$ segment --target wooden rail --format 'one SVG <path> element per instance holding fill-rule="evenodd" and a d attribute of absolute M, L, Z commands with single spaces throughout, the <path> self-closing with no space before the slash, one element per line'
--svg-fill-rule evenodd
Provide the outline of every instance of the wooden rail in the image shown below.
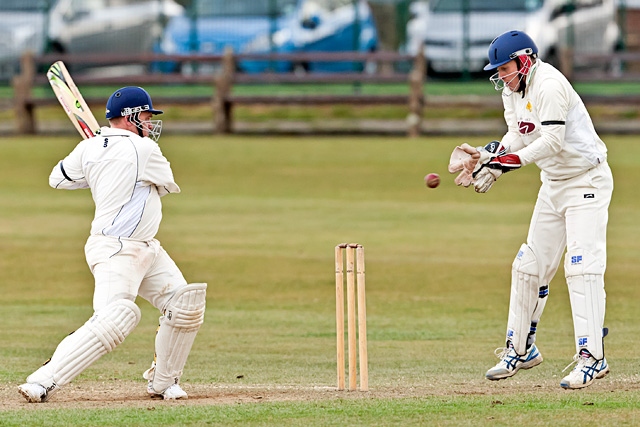
<path fill-rule="evenodd" d="M 404 105 L 407 109 L 407 135 L 414 136 L 420 135 L 424 109 L 429 106 L 435 109 L 446 107 L 501 108 L 499 96 L 431 96 L 428 105 L 424 93 L 426 63 L 423 54 L 414 57 L 393 52 L 358 53 L 321 53 L 257 55 L 226 53 L 222 55 L 104 55 L 25 55 L 22 59 L 21 73 L 13 79 L 14 97 L 13 102 L 17 132 L 32 135 L 36 130 L 36 108 L 58 104 L 51 91 L 45 90 L 51 96 L 35 97 L 33 91 L 35 87 L 48 87 L 44 70 L 57 59 L 65 61 L 80 88 L 84 86 L 117 85 L 210 85 L 212 91 L 201 95 L 173 96 L 152 95 L 156 105 L 207 105 L 211 107 L 214 130 L 218 133 L 230 133 L 234 131 L 233 112 L 235 106 L 259 104 L 270 105 L 332 105 L 337 104 L 368 105 L 383 104 Z M 604 55 L 584 55 L 577 59 L 566 55 L 563 70 L 573 82 L 601 81 L 639 81 L 640 51 L 630 51 Z M 294 72 L 276 73 L 246 73 L 238 71 L 237 62 L 246 60 L 302 63 L 332 61 L 345 61 L 377 64 L 376 72 L 298 73 Z M 355 91 L 345 94 L 332 94 L 324 93 L 306 94 L 290 91 L 286 94 L 272 96 L 246 90 L 247 86 L 316 84 L 320 85 L 338 83 L 354 85 L 399 83 L 407 85 L 407 94 L 389 94 L 369 95 Z M 582 97 L 586 105 L 640 105 L 640 95 L 634 94 L 590 95 L 585 93 Z M 188 74 L 149 72 L 149 65 L 161 62 L 172 62 L 216 69 L 216 72 Z M 143 72 L 111 74 L 88 72 L 88 68 L 109 68 L 115 66 L 138 66 Z M 99 98 L 85 97 L 89 105 L 97 107 L 101 113 L 106 101 L 106 95 Z M 585 63 L 602 66 L 590 71 L 582 67 Z M 238 85 L 245 85 L 242 95 L 233 89 Z M 604 65 L 621 64 L 620 72 L 616 73 L 614 68 Z M 403 65 L 406 72 L 397 71 L 399 63 Z"/>
<path fill-rule="evenodd" d="M 416 136 L 420 134 L 424 103 L 423 89 L 426 66 L 424 55 L 411 56 L 390 52 L 360 53 L 346 52 L 340 53 L 270 54 L 236 55 L 229 51 L 222 55 L 194 55 L 184 56 L 147 54 L 135 56 L 113 55 L 46 55 L 42 56 L 24 55 L 21 64 L 21 73 L 12 79 L 16 125 L 19 134 L 33 134 L 36 130 L 35 108 L 42 106 L 55 105 L 58 101 L 53 97 L 33 97 L 33 87 L 49 85 L 44 70 L 56 60 L 63 60 L 72 72 L 75 83 L 79 86 L 113 85 L 208 84 L 213 86 L 213 95 L 184 96 L 168 97 L 152 96 L 156 105 L 179 105 L 210 104 L 212 108 L 216 133 L 233 133 L 233 106 L 238 105 L 265 104 L 329 105 L 336 104 L 384 104 L 407 105 L 408 118 L 407 135 Z M 265 85 L 276 84 L 370 84 L 407 83 L 408 95 L 390 94 L 365 95 L 357 92 L 346 94 L 286 94 L 274 96 L 254 94 L 233 94 L 235 84 Z M 327 62 L 374 63 L 376 72 L 355 71 L 328 73 L 306 72 L 283 72 L 245 73 L 239 71 L 238 62 L 247 60 L 258 61 L 284 61 L 297 64 Z M 151 65 L 160 62 L 183 64 L 188 63 L 215 68 L 219 71 L 204 74 L 164 73 L 148 71 Z M 88 67 L 101 68 L 113 66 L 138 66 L 146 71 L 135 74 L 99 74 L 87 71 Z M 85 97 L 89 105 L 104 105 L 106 98 L 96 99 Z M 401 63 L 408 64 L 410 72 L 396 71 L 396 65 Z"/>
<path fill-rule="evenodd" d="M 605 54 L 583 54 L 579 56 L 575 55 L 570 49 L 561 51 L 560 62 L 560 68 L 564 75 L 570 80 L 574 82 L 586 82 L 590 81 L 607 82 L 617 81 L 618 82 L 636 82 L 640 80 L 640 73 L 637 65 L 640 64 L 640 51 L 624 51 Z"/>

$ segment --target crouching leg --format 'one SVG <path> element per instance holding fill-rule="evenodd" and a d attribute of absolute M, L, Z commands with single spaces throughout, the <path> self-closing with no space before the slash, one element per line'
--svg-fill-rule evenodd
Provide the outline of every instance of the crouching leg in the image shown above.
<path fill-rule="evenodd" d="M 110 352 L 118 345 L 135 329 L 141 318 L 140 310 L 134 302 L 125 299 L 121 299 L 111 303 L 99 310 L 81 327 L 61 341 L 50 360 L 27 378 L 27 383 L 20 386 L 19 391 L 29 402 L 46 402 L 57 390 L 70 382 L 85 369 L 105 354 Z"/>

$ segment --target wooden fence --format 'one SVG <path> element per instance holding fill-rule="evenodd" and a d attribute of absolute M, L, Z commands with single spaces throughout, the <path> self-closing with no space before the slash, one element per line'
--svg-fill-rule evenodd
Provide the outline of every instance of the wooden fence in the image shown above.
<path fill-rule="evenodd" d="M 134 57 L 118 55 L 79 56 L 67 55 L 23 56 L 20 74 L 13 78 L 15 116 L 17 132 L 24 134 L 34 134 L 36 129 L 36 107 L 57 104 L 55 97 L 35 97 L 33 87 L 48 85 L 44 69 L 57 60 L 62 60 L 71 69 L 76 85 L 111 85 L 210 84 L 213 88 L 213 95 L 177 96 L 153 96 L 155 105 L 180 105 L 211 104 L 216 133 L 233 133 L 233 109 L 234 105 L 267 104 L 329 105 L 340 104 L 385 104 L 406 105 L 408 117 L 407 134 L 414 137 L 420 134 L 424 103 L 423 86 L 426 73 L 426 66 L 423 54 L 412 56 L 391 52 L 359 53 L 328 53 L 253 55 L 235 55 L 230 50 L 223 55 L 192 55 L 188 56 L 144 55 Z M 328 94 L 324 93 L 268 95 L 234 94 L 233 87 L 238 84 L 266 85 L 264 84 L 364 84 L 401 83 L 407 85 L 407 94 L 364 94 L 355 92 L 347 94 Z M 270 72 L 254 73 L 239 72 L 237 64 L 241 61 L 284 61 L 295 64 L 334 62 L 366 64 L 376 72 L 356 71 L 323 73 L 317 72 L 301 72 L 297 69 L 281 73 Z M 147 71 L 130 75 L 103 75 L 81 71 L 73 72 L 77 66 L 88 67 L 139 66 L 146 71 L 159 62 L 184 64 L 189 63 L 218 69 L 216 73 L 188 74 L 175 72 L 165 73 Z M 89 105 L 104 105 L 105 98 L 95 99 L 84 97 Z M 401 64 L 409 67 L 409 71 L 398 71 Z"/>
<path fill-rule="evenodd" d="M 218 133 L 232 133 L 234 129 L 234 106 L 255 104 L 278 105 L 328 105 L 343 104 L 362 105 L 389 104 L 406 106 L 407 114 L 406 131 L 409 136 L 420 136 L 425 108 L 459 107 L 486 108 L 500 108 L 499 96 L 484 97 L 472 96 L 433 96 L 426 100 L 424 88 L 426 81 L 426 62 L 423 55 L 412 56 L 391 52 L 359 53 L 324 53 L 255 55 L 236 55 L 228 52 L 223 55 L 190 55 L 186 56 L 158 55 L 47 55 L 41 56 L 23 55 L 21 73 L 13 78 L 16 131 L 21 134 L 34 134 L 37 128 L 35 111 L 39 106 L 58 105 L 52 91 L 46 90 L 49 96 L 34 96 L 34 87 L 48 87 L 45 71 L 48 66 L 57 60 L 62 60 L 70 67 L 77 86 L 121 85 L 211 85 L 211 94 L 168 96 L 152 96 L 156 105 L 210 105 L 212 113 L 213 129 Z M 574 82 L 597 81 L 601 82 L 640 81 L 637 64 L 640 64 L 640 52 L 634 51 L 574 58 L 570 51 L 565 51 L 563 57 L 562 71 Z M 354 85 L 395 83 L 406 85 L 405 94 L 365 94 L 354 91 L 346 94 L 312 93 L 300 93 L 293 91 L 275 96 L 246 92 L 240 94 L 233 89 L 238 85 L 301 84 L 335 84 L 339 83 Z M 241 61 L 285 61 L 297 64 L 316 62 L 354 62 L 372 65 L 375 72 L 357 71 L 329 73 L 291 71 L 282 73 L 267 72 L 259 73 L 240 72 L 237 65 Z M 640 94 L 613 94 L 581 95 L 586 105 L 640 105 Z M 164 73 L 149 71 L 151 63 L 172 62 L 213 68 L 216 72 L 187 74 L 178 72 Z M 112 74 L 96 73 L 95 69 L 108 68 L 116 66 L 138 66 L 144 72 Z M 84 96 L 89 105 L 103 108 L 107 97 L 93 98 Z"/>

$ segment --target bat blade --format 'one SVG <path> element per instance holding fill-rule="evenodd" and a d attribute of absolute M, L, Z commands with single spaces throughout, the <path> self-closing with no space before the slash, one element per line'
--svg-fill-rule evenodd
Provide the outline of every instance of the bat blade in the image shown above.
<path fill-rule="evenodd" d="M 62 61 L 58 61 L 51 65 L 47 73 L 47 78 L 58 100 L 69 118 L 82 137 L 85 139 L 90 138 L 98 134 L 100 130 L 100 126 L 75 84 L 66 67 Z"/>

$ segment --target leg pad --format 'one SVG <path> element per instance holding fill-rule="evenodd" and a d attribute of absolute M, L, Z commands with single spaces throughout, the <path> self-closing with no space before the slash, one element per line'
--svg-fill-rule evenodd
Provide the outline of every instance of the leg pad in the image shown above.
<path fill-rule="evenodd" d="M 85 369 L 102 356 L 111 351 L 118 345 L 135 329 L 141 318 L 141 313 L 137 305 L 130 300 L 123 299 L 112 302 L 98 311 L 82 326 L 77 330 L 63 339 L 56 349 L 51 359 L 27 378 L 27 382 L 40 384 L 47 389 L 48 394 L 70 382 Z"/>
<path fill-rule="evenodd" d="M 160 319 L 160 325 L 156 338 L 156 364 L 154 370 L 148 375 L 153 377 L 151 381 L 152 391 L 162 393 L 170 386 L 178 383 L 187 359 L 198 331 L 204 320 L 206 300 L 206 291 L 207 285 L 203 283 L 187 285 L 179 289 L 168 302 Z"/>
<path fill-rule="evenodd" d="M 565 274 L 569 292 L 574 324 L 574 331 L 576 342 L 576 354 L 582 349 L 587 349 L 596 360 L 600 360 L 604 357 L 603 340 L 604 335 L 603 328 L 605 314 L 606 298 L 604 287 L 604 273 L 605 267 L 590 252 L 583 250 L 572 250 L 566 254 L 565 263 Z"/>
<path fill-rule="evenodd" d="M 512 276 L 509 315 L 507 327 L 507 341 L 510 341 L 518 355 L 524 355 L 527 351 L 528 346 L 526 342 L 534 338 L 530 338 L 530 333 L 533 314 L 539 301 L 539 276 L 537 260 L 534 253 L 528 245 L 522 244 L 520 249 L 512 265 Z"/>

